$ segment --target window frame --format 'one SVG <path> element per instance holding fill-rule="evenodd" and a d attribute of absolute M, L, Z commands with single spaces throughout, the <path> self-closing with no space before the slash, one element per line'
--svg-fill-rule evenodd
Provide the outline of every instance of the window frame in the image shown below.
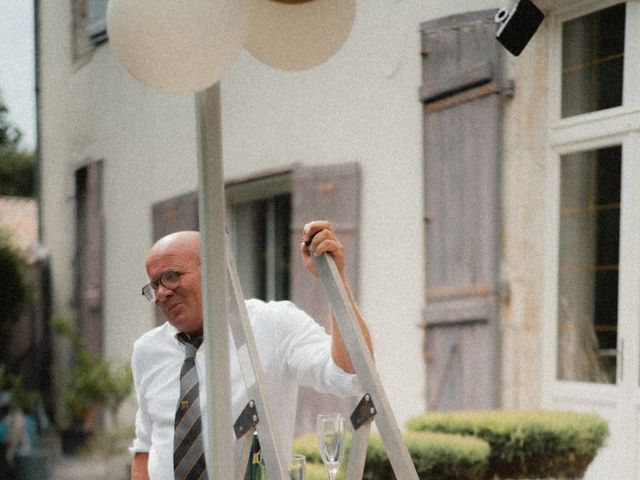
<path fill-rule="evenodd" d="M 625 48 L 622 101 L 622 106 L 561 118 L 562 50 L 562 23 L 623 2 L 616 0 L 598 2 L 585 2 L 555 11 L 549 16 L 548 125 L 548 143 L 546 160 L 549 194 L 546 199 L 548 222 L 545 262 L 546 277 L 543 307 L 545 322 L 543 335 L 548 341 L 543 342 L 544 368 L 544 384 L 543 403 L 556 406 L 568 402 L 592 402 L 604 406 L 615 406 L 619 390 L 630 387 L 621 385 L 623 376 L 635 378 L 634 392 L 640 392 L 640 372 L 638 368 L 640 348 L 639 341 L 623 343 L 624 337 L 631 335 L 640 341 L 640 328 L 637 324 L 640 310 L 640 299 L 635 299 L 634 289 L 640 286 L 640 279 L 635 279 L 640 268 L 634 264 L 640 254 L 635 254 L 634 249 L 640 248 L 640 241 L 633 238 L 640 224 L 640 213 L 634 213 L 640 203 L 640 194 L 634 193 L 632 181 L 640 177 L 640 165 L 631 156 L 640 149 L 640 92 L 634 91 L 633 85 L 640 81 L 640 2 L 636 0 L 626 1 Z M 558 314 L 557 310 L 558 292 L 561 156 L 568 154 L 609 147 L 620 144 L 622 152 L 620 231 L 620 262 L 618 300 L 618 349 L 622 351 L 617 365 L 616 384 L 606 384 L 560 380 L 557 375 L 558 355 Z M 624 321 L 625 315 L 631 317 Z"/>
<path fill-rule="evenodd" d="M 632 88 L 634 79 L 640 79 L 640 36 L 634 35 L 634 31 L 640 31 L 640 1 L 634 0 L 623 2 L 616 0 L 608 0 L 596 3 L 589 3 L 587 7 L 578 5 L 558 12 L 550 20 L 550 33 L 549 51 L 550 64 L 548 82 L 549 86 L 550 142 L 553 149 L 580 142 L 588 143 L 592 140 L 634 130 L 633 125 L 640 125 L 640 92 Z M 562 23 L 600 10 L 621 3 L 626 3 L 625 50 L 623 81 L 622 106 L 596 111 L 564 118 L 561 117 L 562 51 Z"/>

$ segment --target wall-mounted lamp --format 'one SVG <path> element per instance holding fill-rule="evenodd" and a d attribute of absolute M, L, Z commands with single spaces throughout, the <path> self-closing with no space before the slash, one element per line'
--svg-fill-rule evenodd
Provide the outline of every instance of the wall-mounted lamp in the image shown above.
<path fill-rule="evenodd" d="M 520 0 L 510 12 L 507 8 L 501 8 L 495 16 L 495 21 L 501 24 L 497 32 L 496 36 L 502 45 L 515 56 L 519 55 L 531 39 L 542 22 L 545 16 L 539 8 L 530 0 Z"/>

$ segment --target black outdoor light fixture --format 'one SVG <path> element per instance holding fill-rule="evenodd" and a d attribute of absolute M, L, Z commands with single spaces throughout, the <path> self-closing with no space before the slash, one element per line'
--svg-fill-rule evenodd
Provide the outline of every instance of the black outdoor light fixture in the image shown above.
<path fill-rule="evenodd" d="M 496 34 L 498 41 L 510 52 L 515 56 L 519 55 L 533 36 L 542 22 L 545 16 L 539 8 L 530 0 L 519 0 L 510 12 L 507 8 L 502 8 L 495 14 L 495 22 L 501 24 Z"/>

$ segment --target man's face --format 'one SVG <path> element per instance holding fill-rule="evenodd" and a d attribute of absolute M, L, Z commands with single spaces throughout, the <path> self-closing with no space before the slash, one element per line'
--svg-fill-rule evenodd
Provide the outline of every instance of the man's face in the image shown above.
<path fill-rule="evenodd" d="M 175 288 L 169 289 L 159 284 L 156 293 L 156 305 L 163 313 L 166 318 L 178 331 L 196 335 L 202 334 L 203 326 L 201 283 L 201 275 L 198 242 L 167 242 L 169 243 L 154 246 L 148 256 L 146 266 L 150 280 L 156 280 L 164 273 L 171 270 L 181 273 L 178 284 Z"/>

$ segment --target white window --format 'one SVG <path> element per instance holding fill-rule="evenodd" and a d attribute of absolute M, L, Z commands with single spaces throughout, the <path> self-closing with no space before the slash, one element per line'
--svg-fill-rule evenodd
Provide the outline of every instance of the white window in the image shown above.
<path fill-rule="evenodd" d="M 640 123 L 631 121 L 629 114 L 637 110 L 627 93 L 634 68 L 629 68 L 628 43 L 630 36 L 629 3 L 604 2 L 588 10 L 577 10 L 558 17 L 554 47 L 556 65 L 551 71 L 551 107 L 556 113 L 551 129 L 552 159 L 557 175 L 557 237 L 555 274 L 556 350 L 556 376 L 558 380 L 615 384 L 621 364 L 620 297 L 621 238 L 624 234 L 621 216 L 624 208 L 639 208 L 625 205 L 623 173 L 631 160 L 626 158 L 631 132 L 640 129 Z"/>
<path fill-rule="evenodd" d="M 589 469 L 586 478 L 640 478 L 640 423 L 637 419 L 640 398 L 640 156 L 640 1 L 601 0 L 597 1 L 576 1 L 564 8 L 560 6 L 549 15 L 549 148 L 546 167 L 549 233 L 546 263 L 545 329 L 544 344 L 545 360 L 544 401 L 548 407 L 596 412 L 608 419 L 611 432 L 607 446 Z"/>

